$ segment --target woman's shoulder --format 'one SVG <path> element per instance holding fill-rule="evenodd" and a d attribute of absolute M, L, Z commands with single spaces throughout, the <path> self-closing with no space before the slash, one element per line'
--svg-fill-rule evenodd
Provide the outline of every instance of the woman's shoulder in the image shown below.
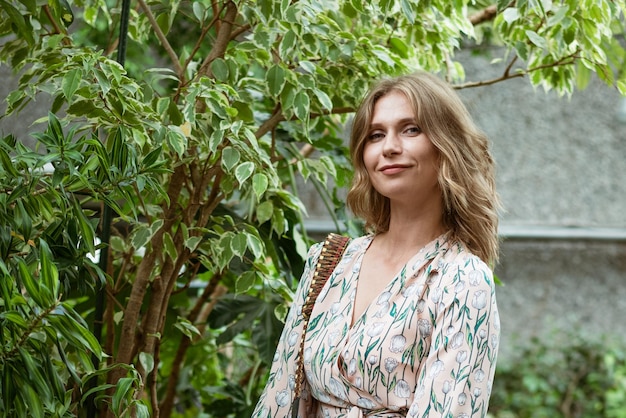
<path fill-rule="evenodd" d="M 449 266 L 454 266 L 460 269 L 468 271 L 473 271 L 485 273 L 489 276 L 493 276 L 493 270 L 489 265 L 476 255 L 461 241 L 452 241 L 448 247 L 443 258 L 443 262 Z"/>

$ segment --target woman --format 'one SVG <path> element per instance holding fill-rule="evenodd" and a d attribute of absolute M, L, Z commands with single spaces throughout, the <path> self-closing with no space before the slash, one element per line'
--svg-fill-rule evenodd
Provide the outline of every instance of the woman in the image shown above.
<path fill-rule="evenodd" d="M 419 73 L 381 81 L 366 97 L 354 117 L 350 147 L 355 173 L 347 201 L 354 214 L 364 219 L 371 234 L 352 240 L 315 302 L 305 340 L 304 361 L 306 380 L 298 413 L 299 417 L 485 417 L 495 370 L 500 328 L 491 266 L 498 260 L 497 220 L 498 198 L 495 190 L 494 163 L 488 149 L 488 139 L 476 128 L 460 99 L 448 85 L 430 74 Z M 300 312 L 321 247 L 319 243 L 310 249 L 306 267 L 277 349 L 267 385 L 254 413 L 254 417 L 290 417 L 299 338 L 302 332 Z"/>

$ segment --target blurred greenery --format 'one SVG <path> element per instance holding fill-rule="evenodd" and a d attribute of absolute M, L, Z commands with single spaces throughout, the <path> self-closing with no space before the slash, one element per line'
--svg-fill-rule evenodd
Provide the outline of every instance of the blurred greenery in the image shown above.
<path fill-rule="evenodd" d="M 551 338 L 535 339 L 524 343 L 524 348 L 518 351 L 511 360 L 499 363 L 496 373 L 489 411 L 492 418 L 626 418 L 626 342 L 615 338 L 586 337 L 572 333 L 565 335 L 555 335 Z"/>

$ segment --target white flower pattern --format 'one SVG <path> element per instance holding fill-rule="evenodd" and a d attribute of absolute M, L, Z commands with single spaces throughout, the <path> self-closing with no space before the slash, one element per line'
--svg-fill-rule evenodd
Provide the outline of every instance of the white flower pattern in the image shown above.
<path fill-rule="evenodd" d="M 331 276 L 317 299 L 311 316 L 320 319 L 309 325 L 305 340 L 307 388 L 317 400 L 314 404 L 303 392 L 298 413 L 300 417 L 319 417 L 336 418 L 352 416 L 355 409 L 362 409 L 364 416 L 432 418 L 447 417 L 482 418 L 486 416 L 496 362 L 500 327 L 495 296 L 495 287 L 491 270 L 460 243 L 449 243 L 446 233 L 420 250 L 374 300 L 361 316 L 352 322 L 352 309 L 362 257 L 372 240 L 372 235 L 352 240 L 335 272 Z M 266 387 L 253 414 L 253 418 L 284 418 L 290 416 L 298 345 L 302 331 L 301 309 L 322 245 L 317 243 L 310 250 L 305 269 L 276 352 Z"/>

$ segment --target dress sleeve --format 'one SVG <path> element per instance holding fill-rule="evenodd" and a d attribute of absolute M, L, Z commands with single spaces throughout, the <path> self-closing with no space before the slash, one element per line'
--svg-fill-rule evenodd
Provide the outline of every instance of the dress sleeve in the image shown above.
<path fill-rule="evenodd" d="M 294 399 L 294 395 L 296 364 L 299 346 L 303 329 L 302 314 L 302 306 L 309 288 L 314 268 L 323 246 L 319 243 L 312 246 L 309 250 L 303 273 L 296 290 L 293 302 L 289 310 L 281 336 L 276 349 L 267 383 L 252 415 L 253 418 L 284 418 L 290 416 L 292 403 Z M 310 406 L 308 391 L 303 390 L 300 410 Z"/>
<path fill-rule="evenodd" d="M 414 401 L 406 416 L 423 418 L 428 417 L 481 418 L 486 416 L 496 365 L 500 326 L 495 295 L 495 286 L 491 269 L 476 257 L 470 255 L 462 264 L 452 263 L 438 273 L 439 277 L 429 287 L 427 307 L 418 325 L 423 334 L 430 334 L 431 342 L 429 351 L 419 370 Z"/>

